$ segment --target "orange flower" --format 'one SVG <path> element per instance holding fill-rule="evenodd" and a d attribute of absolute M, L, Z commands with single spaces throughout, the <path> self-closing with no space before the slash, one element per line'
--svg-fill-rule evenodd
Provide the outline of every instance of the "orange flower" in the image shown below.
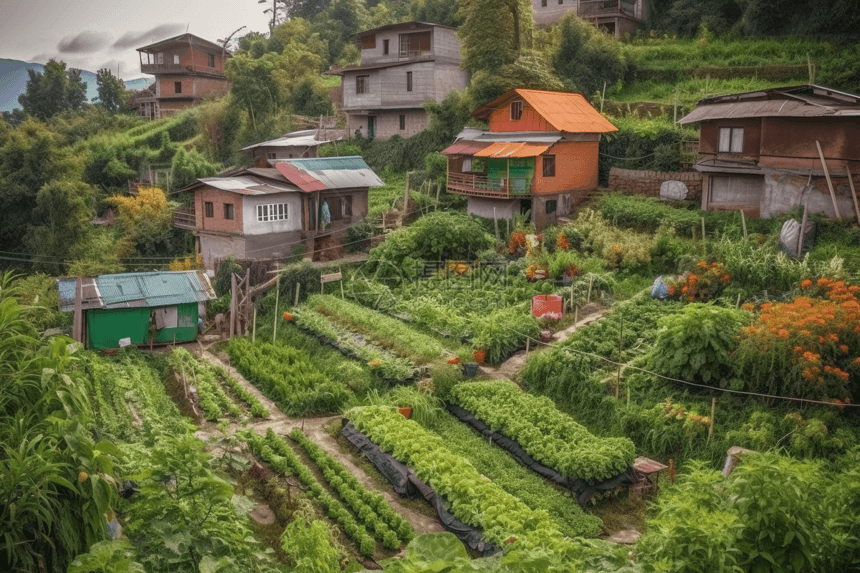
<path fill-rule="evenodd" d="M 703 260 L 700 260 L 697 265 L 699 268 L 706 269 L 708 268 L 708 264 Z"/>
<path fill-rule="evenodd" d="M 721 280 L 724 282 L 730 282 L 731 278 L 730 274 L 727 273 L 722 275 Z"/>
<path fill-rule="evenodd" d="M 817 282 L 818 286 L 825 286 L 825 287 L 830 284 L 830 280 L 826 278 L 819 278 Z"/>
<path fill-rule="evenodd" d="M 813 284 L 813 282 L 811 280 L 807 279 L 801 282 L 801 288 L 804 289 L 811 287 Z"/>
<path fill-rule="evenodd" d="M 293 316 L 292 314 L 288 312 L 284 312 L 283 315 L 283 320 L 288 322 L 293 320 Z"/>
<path fill-rule="evenodd" d="M 754 306 L 751 304 L 746 303 L 741 306 L 741 308 L 744 310 L 749 311 L 753 311 L 754 310 Z"/>
<path fill-rule="evenodd" d="M 788 338 L 789 336 L 789 331 L 785 329 L 780 329 L 778 333 L 778 336 L 781 338 Z"/>
<path fill-rule="evenodd" d="M 842 352 L 846 354 L 849 352 L 849 348 L 847 345 L 843 344 L 842 343 L 839 347 L 841 351 Z"/>

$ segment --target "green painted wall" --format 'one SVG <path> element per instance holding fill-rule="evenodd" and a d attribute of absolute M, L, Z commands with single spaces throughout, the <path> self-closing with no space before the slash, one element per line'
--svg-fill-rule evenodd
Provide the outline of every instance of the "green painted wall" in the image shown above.
<path fill-rule="evenodd" d="M 132 344 L 144 344 L 148 342 L 148 325 L 150 314 L 150 308 L 123 308 L 109 310 L 105 309 L 91 310 L 87 311 L 88 348 L 101 349 L 118 348 L 120 339 L 130 337 Z"/>
<path fill-rule="evenodd" d="M 535 162 L 534 158 L 523 158 L 505 159 L 489 158 L 488 167 L 488 178 L 492 181 L 491 188 L 499 188 L 499 180 L 508 178 L 508 161 L 510 161 L 510 176 L 512 183 L 511 194 L 526 194 L 530 192 L 530 188 L 533 180 L 535 167 Z"/>
<path fill-rule="evenodd" d="M 149 343 L 149 325 L 152 308 L 122 308 L 120 309 L 100 309 L 87 311 L 87 325 L 88 347 L 94 349 L 103 349 L 118 348 L 120 339 L 129 337 L 133 345 L 144 345 Z M 197 335 L 198 303 L 178 304 L 178 327 L 161 329 L 156 335 L 155 342 L 162 343 L 186 342 L 195 340 Z"/>
<path fill-rule="evenodd" d="M 175 334 L 175 342 L 183 342 L 192 341 L 196 338 L 197 332 L 198 308 L 198 304 L 196 303 L 182 304 L 178 305 L 178 328 L 167 328 L 160 330 L 156 336 L 155 341 L 163 343 L 173 343 Z"/>

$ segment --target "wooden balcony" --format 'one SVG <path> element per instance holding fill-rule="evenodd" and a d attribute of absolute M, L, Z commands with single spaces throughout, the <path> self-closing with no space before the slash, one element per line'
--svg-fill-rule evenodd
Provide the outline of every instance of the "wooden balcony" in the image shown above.
<path fill-rule="evenodd" d="M 196 221 L 196 215 L 194 206 L 192 206 L 174 211 L 173 218 L 174 227 L 184 229 L 194 230 L 197 228 Z"/>
<path fill-rule="evenodd" d="M 610 17 L 621 16 L 637 19 L 641 19 L 641 14 L 637 15 L 636 6 L 636 2 L 631 0 L 581 0 L 579 5 L 578 16 L 585 18 Z"/>
<path fill-rule="evenodd" d="M 533 191 L 533 184 L 528 187 L 528 180 L 524 178 L 512 178 L 508 180 L 467 173 L 448 173 L 447 191 L 453 193 L 492 198 L 508 198 L 529 197 Z"/>
<path fill-rule="evenodd" d="M 154 74 L 183 74 L 193 72 L 205 74 L 222 76 L 226 78 L 225 74 L 217 69 L 199 65 L 193 66 L 189 66 L 178 64 L 167 63 L 161 64 L 151 63 L 141 63 L 141 73 Z"/>

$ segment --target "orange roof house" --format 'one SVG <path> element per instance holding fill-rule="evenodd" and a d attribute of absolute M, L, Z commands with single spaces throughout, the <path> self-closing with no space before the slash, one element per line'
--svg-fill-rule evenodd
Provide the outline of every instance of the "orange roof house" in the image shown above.
<path fill-rule="evenodd" d="M 489 132 L 467 128 L 459 134 L 455 143 L 441 152 L 448 156 L 448 192 L 468 195 L 468 213 L 489 218 L 513 218 L 514 214 L 530 212 L 532 221 L 539 229 L 555 223 L 558 217 L 569 214 L 575 199 L 582 197 L 598 185 L 598 148 L 601 134 L 618 130 L 586 101 L 581 94 L 515 88 L 479 108 L 471 115 L 489 122 Z"/>

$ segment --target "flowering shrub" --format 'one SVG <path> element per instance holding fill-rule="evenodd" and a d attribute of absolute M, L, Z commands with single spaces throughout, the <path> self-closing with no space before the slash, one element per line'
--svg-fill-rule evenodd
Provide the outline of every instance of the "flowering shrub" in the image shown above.
<path fill-rule="evenodd" d="M 710 418 L 706 416 L 702 416 L 693 411 L 689 411 L 680 404 L 673 403 L 667 398 L 665 402 L 655 408 L 661 410 L 664 418 L 669 419 L 675 419 L 679 421 L 683 421 L 683 428 L 686 435 L 693 436 L 700 434 L 710 426 Z"/>
<path fill-rule="evenodd" d="M 564 233 L 559 233 L 556 240 L 556 244 L 557 248 L 564 251 L 568 251 L 572 246 Z"/>
<path fill-rule="evenodd" d="M 584 237 L 583 246 L 595 254 L 600 256 L 608 262 L 610 268 L 624 268 L 650 262 L 651 258 L 651 252 L 656 242 L 655 236 L 640 234 L 614 227 L 598 213 L 585 208 L 578 217 L 575 223 L 576 228 Z"/>
<path fill-rule="evenodd" d="M 691 302 L 712 300 L 718 298 L 724 289 L 731 281 L 731 276 L 719 262 L 713 262 L 709 264 L 702 259 L 697 265 L 696 271 L 688 273 L 677 281 L 667 280 L 669 297 L 678 300 L 685 300 Z"/>
<path fill-rule="evenodd" d="M 860 286 L 847 286 L 844 282 L 822 278 L 817 281 L 804 280 L 800 287 L 811 296 L 797 297 L 792 303 L 762 304 L 757 321 L 742 331 L 738 353 L 739 367 L 753 387 L 775 392 L 787 392 L 797 396 L 836 399 L 843 403 L 846 398 L 856 400 L 857 396 L 849 396 L 847 385 L 852 377 L 860 380 Z"/>
<path fill-rule="evenodd" d="M 526 237 L 524 233 L 520 232 L 514 232 L 511 236 L 509 246 L 509 250 L 511 254 L 515 254 L 522 250 L 526 249 Z"/>

